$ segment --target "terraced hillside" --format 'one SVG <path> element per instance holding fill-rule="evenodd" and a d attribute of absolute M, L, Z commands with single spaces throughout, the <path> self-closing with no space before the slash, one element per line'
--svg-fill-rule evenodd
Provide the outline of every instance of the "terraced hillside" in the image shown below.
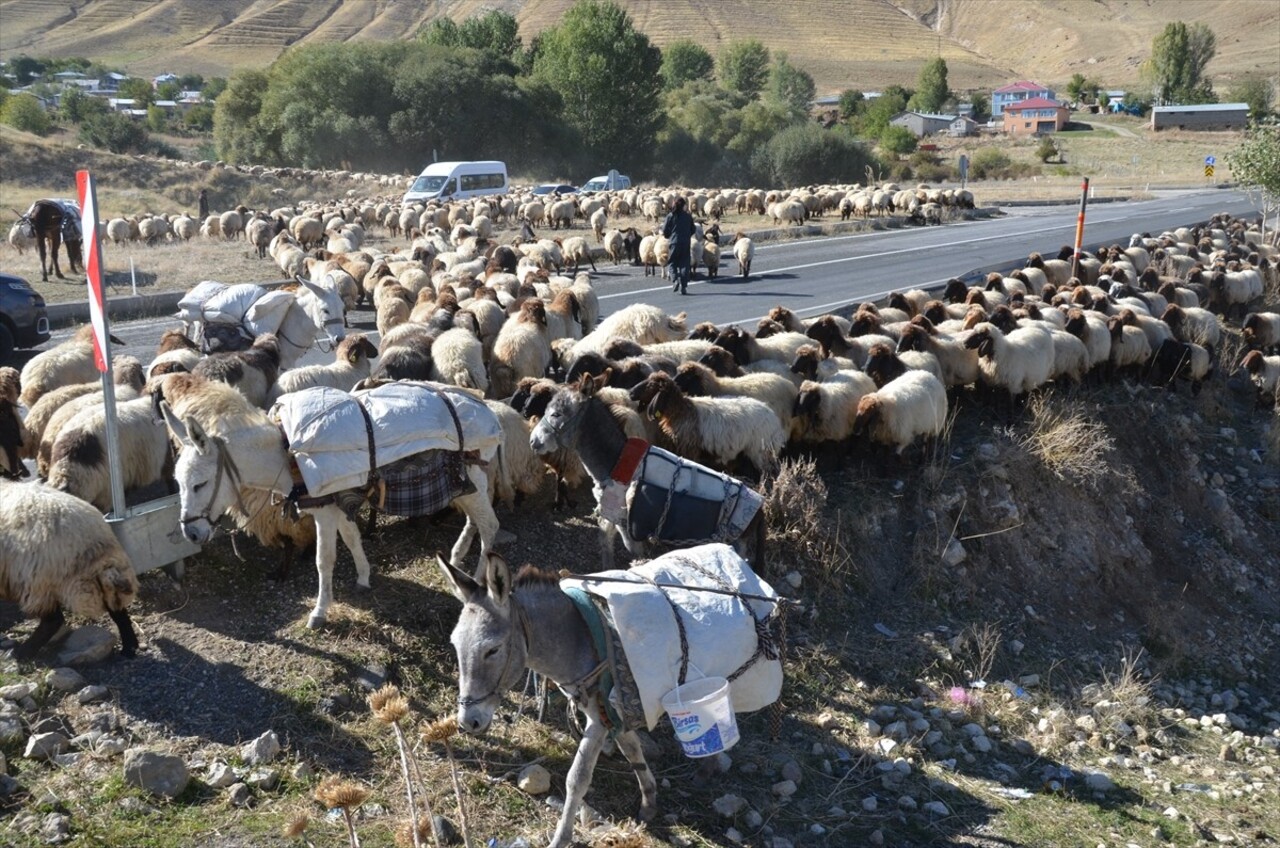
<path fill-rule="evenodd" d="M 1218 34 L 1219 55 L 1210 66 L 1210 74 L 1224 81 L 1243 74 L 1280 75 L 1280 19 L 1273 0 L 804 0 L 690 0 L 677 4 L 642 0 L 620 0 L 641 28 L 659 45 L 690 36 L 713 51 L 736 38 L 755 37 L 814 74 L 820 93 L 913 82 L 922 61 L 940 54 L 947 59 L 954 88 L 989 87 L 1022 76 L 1060 85 L 1077 70 L 1115 87 L 1134 84 L 1152 39 L 1168 20 L 1203 21 Z M 453 0 L 447 3 L 391 0 L 0 0 L 0 59 L 14 55 L 84 55 L 144 74 L 185 70 L 224 75 L 241 66 L 265 66 L 290 44 L 407 38 L 441 12 L 459 20 L 495 7 L 516 14 L 526 39 L 559 20 L 574 0 Z"/>

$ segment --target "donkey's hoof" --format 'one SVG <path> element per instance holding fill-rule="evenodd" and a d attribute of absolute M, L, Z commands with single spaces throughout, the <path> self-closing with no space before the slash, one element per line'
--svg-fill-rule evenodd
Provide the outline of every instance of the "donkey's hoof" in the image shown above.
<path fill-rule="evenodd" d="M 357 592 L 362 593 L 366 593 L 371 591 L 371 586 L 367 580 L 362 582 L 357 580 L 356 587 Z"/>
<path fill-rule="evenodd" d="M 650 822 L 654 820 L 657 814 L 657 809 L 656 805 L 642 805 L 639 810 L 637 818 L 642 822 Z"/>
<path fill-rule="evenodd" d="M 308 617 L 307 626 L 310 629 L 317 629 L 324 626 L 326 622 L 326 616 L 313 613 Z"/>

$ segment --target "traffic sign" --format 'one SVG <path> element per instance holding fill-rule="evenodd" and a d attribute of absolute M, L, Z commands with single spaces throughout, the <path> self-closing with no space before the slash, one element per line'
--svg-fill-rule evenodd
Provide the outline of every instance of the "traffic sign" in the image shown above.
<path fill-rule="evenodd" d="M 1204 172 L 1206 177 L 1214 177 L 1214 166 L 1211 164 L 1205 166 Z"/>
<path fill-rule="evenodd" d="M 1216 163 L 1216 159 L 1213 155 L 1209 155 L 1205 157 L 1205 162 L 1206 166 L 1213 167 Z"/>

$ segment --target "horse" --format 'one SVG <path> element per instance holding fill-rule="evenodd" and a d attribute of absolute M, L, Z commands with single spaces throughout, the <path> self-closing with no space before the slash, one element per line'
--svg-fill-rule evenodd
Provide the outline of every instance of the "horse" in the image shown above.
<path fill-rule="evenodd" d="M 516 685 L 528 668 L 556 682 L 586 717 L 584 732 L 568 774 L 565 804 L 549 848 L 564 848 L 571 844 L 575 816 L 589 787 L 596 762 L 609 731 L 600 717 L 604 708 L 599 686 L 591 685 L 601 670 L 588 626 L 572 600 L 559 587 L 557 581 L 529 568 L 521 571 L 514 583 L 508 566 L 500 556 L 491 553 L 483 557 L 477 579 L 436 557 L 451 592 L 463 602 L 463 610 L 451 636 L 460 668 L 458 725 L 466 733 L 479 735 L 487 731 L 502 695 Z M 635 772 L 641 794 L 640 820 L 651 821 L 656 814 L 656 783 L 635 730 L 623 730 L 615 736 L 616 744 Z"/>
<path fill-rule="evenodd" d="M 60 245 L 65 241 L 70 273 L 83 273 L 83 267 L 77 268 L 78 263 L 82 266 L 82 237 L 78 212 L 70 202 L 44 199 L 35 201 L 26 214 L 15 212 L 19 217 L 18 223 L 28 225 L 35 235 L 42 268 L 42 281 L 48 282 L 48 269 L 46 259 L 46 242 L 51 260 L 51 266 L 58 279 L 66 279 L 59 266 L 58 253 Z"/>
<path fill-rule="evenodd" d="M 575 450 L 592 480 L 592 491 L 599 508 L 608 483 L 627 443 L 627 437 L 621 425 L 605 403 L 597 395 L 610 376 L 608 372 L 597 377 L 584 373 L 576 385 L 563 385 L 548 404 L 546 411 L 530 435 L 530 444 L 535 453 L 543 455 L 559 450 Z M 625 523 L 616 523 L 605 516 L 605 510 L 600 510 L 602 568 L 608 569 L 613 565 L 615 537 L 620 534 L 625 549 L 635 558 L 642 558 L 648 553 L 648 543 L 632 537 Z M 742 547 L 739 553 L 749 558 L 757 569 L 763 566 L 766 530 L 764 509 L 759 509 L 738 541 Z"/>
<path fill-rule="evenodd" d="M 242 505 L 242 489 L 266 491 L 282 499 L 293 490 L 289 455 L 277 425 L 233 388 L 219 383 L 205 382 L 159 405 L 168 429 L 181 445 L 173 473 L 179 488 L 182 533 L 193 542 L 203 545 L 213 534 L 216 522 L 232 505 Z M 332 577 L 339 535 L 350 551 L 357 567 L 357 586 L 369 589 L 370 567 L 356 523 L 336 502 L 300 510 L 314 517 L 317 530 L 316 565 L 320 581 L 316 603 L 307 622 L 311 629 L 324 625 L 332 599 Z M 468 464 L 465 471 L 475 491 L 458 497 L 450 503 L 465 513 L 466 523 L 451 552 L 450 562 L 460 566 L 478 532 L 482 557 L 490 550 L 499 525 L 489 498 L 487 474 L 482 464 Z M 496 444 L 479 450 L 481 463 L 495 460 Z M 349 490 L 361 502 L 365 493 Z M 463 424 L 464 439 L 468 428 Z"/>

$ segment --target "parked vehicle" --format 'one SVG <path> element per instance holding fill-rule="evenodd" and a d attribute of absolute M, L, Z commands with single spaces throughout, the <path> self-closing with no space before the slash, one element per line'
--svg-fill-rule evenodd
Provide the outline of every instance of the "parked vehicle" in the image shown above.
<path fill-rule="evenodd" d="M 576 194 L 580 190 L 576 186 L 569 184 L 544 184 L 536 186 L 532 191 L 532 194 L 541 196 L 544 195 L 561 195 Z"/>
<path fill-rule="evenodd" d="M 48 341 L 50 337 L 49 324 L 44 299 L 21 277 L 0 273 L 0 363 L 5 362 L 16 348 L 31 348 Z"/>
<path fill-rule="evenodd" d="M 620 174 L 615 170 L 610 170 L 607 175 L 595 177 L 584 184 L 581 190 L 585 192 L 592 192 L 610 190 L 622 190 L 631 188 L 631 181 L 629 176 Z"/>
<path fill-rule="evenodd" d="M 500 161 L 434 162 L 425 168 L 403 196 L 403 203 L 422 202 L 432 200 L 463 199 L 480 196 L 504 193 L 508 191 L 508 178 L 505 163 Z"/>

